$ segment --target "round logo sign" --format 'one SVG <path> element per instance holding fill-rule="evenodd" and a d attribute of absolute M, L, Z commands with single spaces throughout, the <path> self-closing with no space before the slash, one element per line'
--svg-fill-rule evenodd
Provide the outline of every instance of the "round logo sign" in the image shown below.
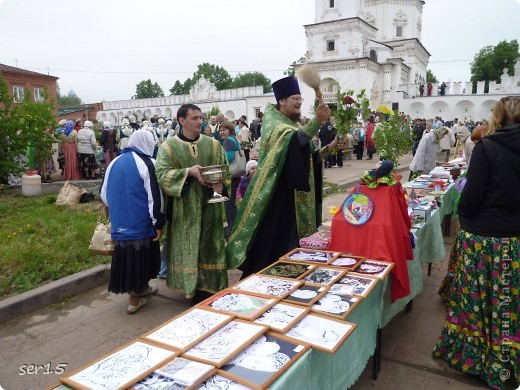
<path fill-rule="evenodd" d="M 344 217 L 347 222 L 353 225 L 362 225 L 369 221 L 372 215 L 374 206 L 372 200 L 366 195 L 360 192 L 356 192 L 348 196 L 345 200 L 342 207 L 342 212 Z"/>

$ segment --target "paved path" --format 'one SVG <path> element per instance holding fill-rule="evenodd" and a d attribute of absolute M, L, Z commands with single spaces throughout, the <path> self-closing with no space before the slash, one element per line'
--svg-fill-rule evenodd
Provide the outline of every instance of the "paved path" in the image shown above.
<path fill-rule="evenodd" d="M 132 316 L 126 314 L 127 296 L 108 293 L 104 284 L 60 302 L 37 310 L 0 325 L 0 389 L 11 390 L 32 390 L 46 388 L 59 380 L 59 375 L 53 372 L 60 366 L 69 372 L 135 338 L 188 308 L 189 304 L 183 297 L 169 290 L 162 280 L 158 280 L 159 291 L 140 312 Z M 466 389 L 485 388 L 482 382 L 451 369 L 442 362 L 431 359 L 431 351 L 440 332 L 444 316 L 444 308 L 436 292 L 446 270 L 446 260 L 433 265 L 432 276 L 427 276 L 424 266 L 424 290 L 414 301 L 412 313 L 399 313 L 383 331 L 382 368 L 378 380 L 371 380 L 371 361 L 353 388 L 357 390 L 374 389 Z M 337 184 L 348 190 L 364 171 L 372 168 L 376 160 L 346 161 L 343 168 L 330 168 L 325 171 L 326 182 Z M 339 206 L 346 196 L 346 191 L 328 195 L 324 201 L 324 221 L 331 218 L 328 212 L 328 206 Z M 239 271 L 229 271 L 230 284 L 239 279 Z M 411 154 L 401 158 L 401 166 L 406 169 L 411 159 Z M 449 253 L 452 237 L 446 237 L 445 243 Z M 402 172 L 403 177 L 408 178 L 408 170 Z M 22 299 L 18 304 L 24 304 Z"/>

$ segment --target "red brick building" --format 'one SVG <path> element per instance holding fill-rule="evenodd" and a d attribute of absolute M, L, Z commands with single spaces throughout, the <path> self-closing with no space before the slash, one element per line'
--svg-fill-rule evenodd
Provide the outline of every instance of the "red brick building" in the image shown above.
<path fill-rule="evenodd" d="M 8 86 L 8 92 L 12 95 L 15 102 L 19 102 L 23 100 L 26 94 L 30 93 L 34 101 L 44 101 L 44 91 L 46 90 L 49 96 L 47 102 L 53 102 L 56 107 L 57 105 L 57 83 L 58 77 L 52 76 L 2 64 L 0 62 L 0 73 Z"/>

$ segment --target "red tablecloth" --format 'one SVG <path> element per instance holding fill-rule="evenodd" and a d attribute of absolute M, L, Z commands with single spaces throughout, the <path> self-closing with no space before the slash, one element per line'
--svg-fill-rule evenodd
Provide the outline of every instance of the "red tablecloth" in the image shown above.
<path fill-rule="evenodd" d="M 402 186 L 399 182 L 395 186 L 380 185 L 373 190 L 364 185 L 359 185 L 359 191 L 369 196 L 375 205 L 371 219 L 363 225 L 352 225 L 345 220 L 341 208 L 333 217 L 331 229 L 331 240 L 327 250 L 346 252 L 355 255 L 363 256 L 372 259 L 392 262 L 396 263 L 391 272 L 392 276 L 392 302 L 410 294 L 410 287 L 408 273 L 407 260 L 413 259 L 413 252 L 410 240 L 410 232 L 411 224 L 407 212 L 407 207 Z M 356 191 L 355 187 L 352 192 Z"/>

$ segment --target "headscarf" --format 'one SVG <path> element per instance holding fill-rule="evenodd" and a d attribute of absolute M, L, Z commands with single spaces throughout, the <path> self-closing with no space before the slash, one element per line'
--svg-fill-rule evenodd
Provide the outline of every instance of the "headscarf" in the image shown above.
<path fill-rule="evenodd" d="M 448 131 L 449 130 L 445 127 L 443 126 L 439 126 L 431 129 L 435 136 L 435 141 L 438 145 L 439 142 L 444 136 Z"/>
<path fill-rule="evenodd" d="M 56 134 L 59 135 L 64 132 L 66 121 L 67 120 L 63 119 L 58 122 L 58 124 L 59 126 L 56 131 Z"/>
<path fill-rule="evenodd" d="M 370 175 L 377 179 L 387 175 L 391 173 L 393 169 L 394 165 L 392 161 L 387 159 L 384 160 L 380 162 L 382 163 L 377 167 L 370 171 Z"/>
<path fill-rule="evenodd" d="M 152 133 L 147 130 L 136 130 L 130 136 L 128 144 L 128 148 L 133 148 L 150 157 L 154 156 L 153 155 L 156 143 L 155 142 Z"/>
<path fill-rule="evenodd" d="M 65 136 L 69 136 L 70 134 L 74 129 L 74 122 L 71 120 L 67 120 L 65 124 L 65 128 L 64 132 Z"/>
<path fill-rule="evenodd" d="M 249 160 L 246 165 L 246 174 L 249 174 L 250 169 L 255 168 L 259 165 L 258 164 L 256 160 Z"/>
<path fill-rule="evenodd" d="M 459 139 L 461 144 L 464 144 L 469 136 L 471 135 L 471 132 L 464 126 L 458 126 L 457 129 L 457 135 Z"/>
<path fill-rule="evenodd" d="M 372 189 L 377 188 L 381 184 L 389 185 L 391 186 L 396 184 L 400 181 L 398 177 L 392 173 L 394 167 L 394 163 L 390 159 L 386 159 L 377 164 L 375 168 L 369 171 L 365 171 L 361 178 L 362 182 L 367 185 L 367 187 Z"/>

